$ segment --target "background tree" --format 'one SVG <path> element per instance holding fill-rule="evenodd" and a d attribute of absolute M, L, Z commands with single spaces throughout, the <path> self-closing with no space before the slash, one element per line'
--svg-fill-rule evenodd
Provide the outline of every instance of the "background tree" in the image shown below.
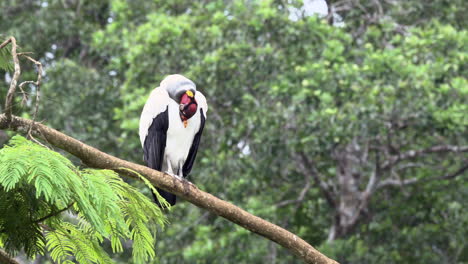
<path fill-rule="evenodd" d="M 211 113 L 192 180 L 204 189 L 265 218 L 289 228 L 343 263 L 454 263 L 467 261 L 466 231 L 463 227 L 468 218 L 461 206 L 467 198 L 466 188 L 468 111 L 466 5 L 460 1 L 329 1 L 335 25 L 342 19 L 342 26 L 332 26 L 326 17 L 320 19 L 309 14 L 295 15 L 303 3 L 292 1 L 78 1 L 12 1 L 1 3 L 0 24 L 5 33 L 19 36 L 24 50 L 34 50 L 46 67 L 44 90 L 46 97 L 40 116 L 49 124 L 104 150 L 135 161 L 141 161 L 141 152 L 136 131 L 140 112 L 149 92 L 167 74 L 178 72 L 189 76 L 208 97 Z M 294 259 L 273 244 L 252 236 L 248 232 L 185 203 L 181 203 L 169 216 L 171 224 L 166 230 L 166 237 L 158 242 L 161 263 L 203 262 L 292 263 Z M 27 19 L 33 13 L 36 20 Z"/>

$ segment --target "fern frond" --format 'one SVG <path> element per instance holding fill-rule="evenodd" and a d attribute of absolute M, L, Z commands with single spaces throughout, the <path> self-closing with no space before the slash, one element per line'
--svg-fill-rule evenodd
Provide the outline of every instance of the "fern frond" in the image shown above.
<path fill-rule="evenodd" d="M 52 259 L 57 262 L 60 263 L 73 255 L 79 263 L 113 263 L 111 259 L 99 245 L 99 242 L 91 226 L 83 229 L 70 223 L 64 223 L 60 228 L 54 231 L 51 231 L 46 234 L 47 243 L 47 247 L 50 252 Z"/>
<path fill-rule="evenodd" d="M 127 171 L 137 176 L 154 194 L 159 203 L 163 206 L 162 207 L 166 208 L 169 210 L 171 210 L 170 204 L 161 196 L 154 186 L 150 183 L 148 179 L 144 177 L 139 173 L 133 170 L 126 168 L 122 168 L 122 167 L 118 169 L 122 170 Z"/>
<path fill-rule="evenodd" d="M 47 245 L 46 245 L 50 253 L 50 255 L 55 262 L 60 263 L 66 259 L 68 257 L 74 256 L 73 255 L 73 246 L 65 236 L 63 236 L 61 232 L 57 231 L 52 231 L 54 232 L 47 232 L 46 235 Z"/>
<path fill-rule="evenodd" d="M 0 202 L 2 210 L 0 216 L 0 230 L 2 230 L 2 241 L 7 252 L 14 254 L 20 249 L 23 249 L 28 256 L 33 256 L 39 253 L 43 253 L 44 247 L 44 240 L 38 223 L 31 222 L 36 212 L 42 214 L 44 210 L 50 210 L 54 207 L 40 208 L 40 204 L 34 197 L 34 189 L 29 186 L 24 186 L 21 188 L 11 192 L 5 192 L 0 186 Z"/>
<path fill-rule="evenodd" d="M 155 203 L 139 192 L 133 187 L 129 185 L 122 194 L 127 199 L 119 204 L 125 216 L 127 225 L 131 228 L 131 234 L 130 238 L 134 241 L 132 254 L 135 262 L 145 262 L 155 257 L 154 247 L 156 235 L 156 229 L 158 225 L 164 227 L 167 221 L 159 207 Z M 139 208 L 148 208 L 143 211 Z"/>
<path fill-rule="evenodd" d="M 11 47 L 12 46 L 8 45 L 1 49 L 0 50 L 0 69 L 2 69 L 6 71 L 13 71 L 14 69 L 14 65 L 11 54 Z M 0 43 L 4 41 L 4 39 L 0 39 Z"/>
<path fill-rule="evenodd" d="M 85 169 L 81 174 L 87 190 L 87 194 L 90 201 L 90 205 L 95 208 L 96 212 L 101 219 L 103 228 L 100 232 L 102 235 L 107 236 L 112 232 L 112 226 L 107 223 L 112 220 L 116 229 L 122 230 L 124 234 L 127 228 L 125 225 L 125 221 L 120 212 L 120 209 L 117 202 L 123 198 L 113 188 L 112 182 L 117 181 L 122 181 L 115 172 L 108 170 L 99 170 Z"/>
<path fill-rule="evenodd" d="M 15 147 L 6 146 L 0 150 L 0 187 L 5 188 L 5 191 L 9 191 L 15 188 L 15 187 L 26 173 L 27 166 L 25 153 L 20 152 Z"/>
<path fill-rule="evenodd" d="M 167 220 L 158 206 L 135 188 L 123 181 L 114 171 L 89 169 L 79 170 L 67 159 L 58 153 L 31 142 L 20 136 L 15 136 L 10 140 L 9 144 L 0 150 L 0 222 L 0 241 L 9 252 L 15 252 L 22 249 L 30 256 L 44 252 L 45 248 L 49 250 L 52 258 L 59 263 L 68 263 L 73 258 L 82 263 L 109 263 L 113 262 L 100 245 L 106 239 L 110 240 L 113 252 L 123 252 L 122 240 L 133 240 L 133 258 L 135 263 L 143 263 L 155 257 L 154 245 L 158 226 L 164 227 Z M 67 210 L 76 213 L 70 222 L 59 213 Z M 38 222 L 45 222 L 49 227 L 44 234 Z M 142 178 L 147 186 L 153 189 L 149 182 Z"/>

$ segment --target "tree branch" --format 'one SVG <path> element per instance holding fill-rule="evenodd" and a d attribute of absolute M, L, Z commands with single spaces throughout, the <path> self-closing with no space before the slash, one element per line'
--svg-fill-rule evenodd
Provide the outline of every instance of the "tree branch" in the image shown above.
<path fill-rule="evenodd" d="M 0 49 L 3 48 L 11 42 L 11 37 L 9 38 L 0 44 Z"/>
<path fill-rule="evenodd" d="M 291 214 L 292 215 L 296 215 L 299 209 L 302 205 L 303 200 L 304 201 L 306 193 L 307 193 L 311 186 L 310 181 L 310 175 L 306 174 L 304 174 L 304 176 L 306 183 L 304 187 L 301 191 L 298 198 L 295 200 L 288 200 L 278 204 L 278 208 L 279 207 L 291 204 L 295 204 L 294 208 Z M 288 227 L 291 219 L 292 218 L 288 215 L 285 219 L 282 224 L 283 227 L 286 228 Z"/>
<path fill-rule="evenodd" d="M 39 223 L 51 217 L 56 216 L 72 207 L 74 203 L 75 202 L 71 203 L 66 207 L 58 211 L 49 213 L 49 214 L 45 216 L 33 221 L 33 223 Z"/>
<path fill-rule="evenodd" d="M 325 0 L 327 7 L 327 14 L 326 18 L 329 25 L 333 25 L 334 23 L 334 19 L 333 8 L 332 4 L 330 0 Z"/>
<path fill-rule="evenodd" d="M 380 159 L 380 155 L 378 151 L 376 151 L 375 166 L 375 168 L 372 173 L 367 184 L 365 191 L 365 198 L 368 199 L 369 199 L 371 195 L 376 188 L 380 179 L 381 173 Z"/>
<path fill-rule="evenodd" d="M 285 200 L 276 204 L 277 207 L 283 207 L 287 205 L 297 203 L 301 203 L 304 199 L 306 194 L 310 188 L 311 187 L 310 182 L 310 176 L 307 174 L 305 174 L 305 185 L 303 189 L 301 191 L 297 199 L 295 199 Z"/>
<path fill-rule="evenodd" d="M 2 249 L 0 247 L 0 263 L 11 264 L 20 264 L 19 262 L 14 259 L 6 252 Z"/>
<path fill-rule="evenodd" d="M 42 69 L 42 64 L 34 59 L 22 53 L 21 56 L 25 57 L 27 59 L 35 64 L 37 69 L 37 80 L 34 82 L 35 81 L 29 82 L 35 85 L 37 90 L 36 91 L 36 97 L 35 108 L 32 120 L 35 121 L 36 119 L 39 107 L 40 95 L 40 88 L 42 77 L 43 67 Z M 30 134 L 31 128 L 30 128 L 28 132 L 28 136 L 32 136 Z M 20 84 L 20 88 L 21 86 L 23 84 Z"/>
<path fill-rule="evenodd" d="M 303 172 L 304 173 L 310 174 L 313 178 L 316 185 L 318 186 L 326 200 L 330 206 L 330 207 L 335 208 L 336 206 L 336 202 L 334 198 L 334 194 L 333 192 L 328 186 L 321 178 L 319 172 L 315 166 L 305 153 L 301 151 L 299 155 L 301 162 L 298 163 L 299 167 Z M 307 166 L 308 170 L 305 166 Z"/>
<path fill-rule="evenodd" d="M 425 154 L 433 153 L 454 152 L 467 152 L 468 150 L 468 146 L 441 145 L 437 145 L 429 148 L 418 150 L 411 150 L 392 157 L 384 162 L 381 167 L 384 170 L 391 168 L 399 162 L 403 160 L 415 158 Z"/>
<path fill-rule="evenodd" d="M 225 218 L 230 221 L 279 244 L 307 263 L 338 263 L 328 258 L 310 245 L 305 241 L 296 235 L 286 230 L 263 219 L 253 215 L 240 208 L 218 198 L 208 193 L 202 191 L 192 184 L 187 184 L 180 180 L 165 173 L 150 169 L 150 168 L 117 158 L 92 147 L 81 142 L 56 130 L 30 120 L 14 116 L 9 121 L 6 114 L 0 114 L 0 129 L 9 129 L 23 133 L 27 133 L 30 127 L 32 127 L 31 133 L 35 136 L 42 139 L 55 146 L 66 151 L 82 160 L 88 166 L 96 168 L 118 170 L 122 168 L 126 168 L 137 172 L 145 177 L 155 186 L 175 194 L 195 205 Z"/>
<path fill-rule="evenodd" d="M 17 49 L 16 40 L 14 37 L 10 37 L 10 38 L 1 44 L 0 43 L 0 48 L 1 48 L 5 47 L 9 42 L 12 45 L 11 52 L 13 58 L 14 66 L 14 74 L 10 83 L 10 85 L 6 98 L 5 105 L 5 109 L 4 111 L 8 120 L 11 120 L 12 112 L 12 103 L 17 84 L 21 71 L 17 53 Z"/>
<path fill-rule="evenodd" d="M 441 180 L 448 180 L 453 179 L 460 175 L 466 171 L 468 170 L 468 160 L 465 160 L 463 165 L 458 169 L 454 172 L 443 175 L 442 176 L 426 178 L 414 178 L 402 180 L 393 178 L 387 179 L 383 181 L 378 184 L 377 188 L 382 188 L 392 186 L 402 186 L 409 185 L 417 183 L 424 183 L 432 181 Z"/>

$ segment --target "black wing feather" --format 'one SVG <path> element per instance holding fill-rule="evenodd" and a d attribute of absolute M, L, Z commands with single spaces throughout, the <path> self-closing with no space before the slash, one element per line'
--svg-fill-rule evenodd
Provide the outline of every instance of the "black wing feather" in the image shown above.
<path fill-rule="evenodd" d="M 163 163 L 166 144 L 168 125 L 169 127 L 168 108 L 166 110 L 158 115 L 154 118 L 151 125 L 148 130 L 144 145 L 144 158 L 147 165 L 149 167 L 156 170 L 161 171 Z M 156 188 L 161 196 L 169 203 L 174 206 L 177 197 L 173 194 L 158 188 Z M 157 204 L 162 207 L 158 201 L 155 195 L 153 194 L 154 199 Z"/>
<path fill-rule="evenodd" d="M 201 121 L 199 130 L 195 136 L 190 149 L 186 160 L 183 166 L 183 170 L 182 172 L 184 177 L 187 177 L 191 171 L 193 165 L 196 157 L 201 137 L 204 128 L 205 122 L 205 117 L 203 111 L 203 109 L 200 109 Z"/>
<path fill-rule="evenodd" d="M 169 123 L 168 114 L 168 108 L 166 110 L 155 117 L 152 122 L 148 130 L 148 133 L 145 139 L 144 146 L 144 158 L 147 166 L 153 169 L 160 171 L 162 168 L 163 159 L 166 145 L 167 131 Z"/>

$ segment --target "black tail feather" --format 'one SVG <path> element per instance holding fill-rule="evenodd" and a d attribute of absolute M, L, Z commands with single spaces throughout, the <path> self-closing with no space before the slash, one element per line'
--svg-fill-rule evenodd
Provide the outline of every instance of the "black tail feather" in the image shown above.
<path fill-rule="evenodd" d="M 159 188 L 156 188 L 160 195 L 162 197 L 172 206 L 176 204 L 176 195 L 173 194 L 169 192 L 163 190 Z M 161 208 L 163 208 L 163 206 L 161 205 L 156 197 L 156 196 L 153 192 L 153 196 L 156 204 Z"/>

